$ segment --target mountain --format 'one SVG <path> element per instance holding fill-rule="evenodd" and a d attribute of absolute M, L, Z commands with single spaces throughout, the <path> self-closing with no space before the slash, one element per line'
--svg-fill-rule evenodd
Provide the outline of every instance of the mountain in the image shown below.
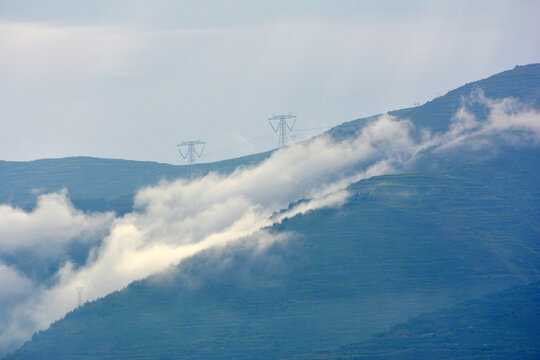
<path fill-rule="evenodd" d="M 244 244 L 203 253 L 180 264 L 176 269 L 132 284 L 125 289 L 73 311 L 46 331 L 39 333 L 8 359 L 111 359 L 224 358 L 278 358 L 320 350 L 357 341 L 425 311 L 433 310 L 502 290 L 508 287 L 540 280 L 539 208 L 540 193 L 534 185 L 540 181 L 540 171 L 534 166 L 540 159 L 538 151 L 523 159 L 522 153 L 510 151 L 482 165 L 448 168 L 438 173 L 409 173 L 376 177 L 353 184 L 350 189 L 354 194 L 342 208 L 318 210 L 288 219 L 275 226 L 271 231 L 296 234 L 288 242 L 276 244 L 261 254 Z M 501 161 L 512 165 L 512 176 L 498 177 L 497 164 Z"/>
<path fill-rule="evenodd" d="M 477 314 L 478 337 L 471 340 L 466 356 L 473 358 L 475 344 L 493 344 L 495 331 L 507 332 L 515 339 L 500 355 L 511 360 L 531 353 L 531 337 L 539 332 L 538 308 L 538 293 L 533 291 L 540 278 L 540 153 L 539 148 L 501 145 L 495 153 L 490 149 L 471 153 L 428 154 L 403 173 L 374 177 L 354 183 L 347 188 L 351 195 L 341 207 L 320 209 L 286 219 L 266 230 L 274 234 L 287 234 L 286 240 L 272 243 L 262 252 L 248 240 L 199 253 L 165 272 L 133 283 L 126 288 L 76 309 L 41 332 L 5 359 L 220 359 L 285 358 L 307 354 L 340 355 L 349 348 L 364 356 L 371 348 L 380 353 L 387 343 L 406 355 L 415 343 L 395 343 L 402 328 L 408 334 L 417 334 L 422 325 L 418 319 L 428 319 L 433 326 L 420 334 L 445 334 L 428 344 L 435 358 L 448 358 L 446 337 L 457 343 L 463 320 Z M 482 88 L 487 97 L 515 97 L 535 107 L 539 104 L 540 64 L 520 67 L 465 86 L 419 107 L 392 112 L 397 116 L 407 116 L 413 123 L 437 129 L 445 128 L 465 97 L 475 88 Z M 333 137 L 351 137 L 366 123 L 367 119 L 359 119 L 330 130 Z M 121 184 L 126 178 L 116 174 L 103 184 Z M 530 337 L 514 331 L 520 324 L 526 324 Z M 516 315 L 513 329 L 506 326 L 513 321 L 501 309 Z M 81 190 L 92 185 L 90 174 Z M 265 154 L 249 159 L 256 164 Z M 476 107 L 475 112 L 481 116 L 484 109 Z M 132 180 L 131 191 L 139 185 Z M 372 334 L 385 332 L 375 338 Z"/>
<path fill-rule="evenodd" d="M 531 64 L 523 66 L 517 66 L 513 69 L 496 74 L 483 80 L 472 82 L 449 92 L 445 95 L 434 99 L 420 106 L 392 111 L 388 114 L 403 118 L 409 118 L 419 128 L 424 128 L 433 131 L 447 131 L 451 119 L 463 104 L 463 100 L 469 98 L 474 90 L 481 89 L 487 98 L 493 99 L 514 98 L 534 108 L 540 108 L 540 68 L 540 64 Z M 357 132 L 366 121 L 375 118 L 373 117 L 355 120 L 340 125 L 329 132 L 337 138 L 347 137 Z M 468 109 L 480 118 L 485 114 L 485 109 L 474 107 Z"/>
<path fill-rule="evenodd" d="M 365 341 L 345 346 L 338 349 L 295 358 L 316 360 L 329 359 L 438 359 L 442 358 L 461 359 L 538 359 L 540 355 L 540 345 L 538 341 L 540 335 L 540 283 L 534 283 L 526 286 L 514 287 L 478 300 L 466 302 L 451 308 L 421 315 L 401 324 L 395 326 L 387 332 L 376 334 Z"/>

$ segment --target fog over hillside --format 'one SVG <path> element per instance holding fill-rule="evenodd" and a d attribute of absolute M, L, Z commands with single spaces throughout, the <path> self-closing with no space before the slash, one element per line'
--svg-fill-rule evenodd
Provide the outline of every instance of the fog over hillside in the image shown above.
<path fill-rule="evenodd" d="M 0 0 L 0 360 L 112 360 L 376 358 L 412 359 L 539 359 L 540 355 L 540 130 L 540 0 L 431 1 L 427 0 L 157 0 Z"/>
<path fill-rule="evenodd" d="M 0 206 L 0 255 L 4 260 L 0 265 L 0 286 L 3 290 L 0 299 L 0 354 L 4 354 L 29 339 L 33 332 L 44 329 L 77 306 L 76 287 L 83 286 L 83 301 L 91 301 L 123 288 L 133 281 L 163 271 L 185 259 L 208 249 L 244 242 L 264 253 L 266 247 L 275 242 L 287 242 L 288 234 L 268 232 L 264 230 L 286 218 L 326 207 L 340 207 L 349 196 L 347 185 L 375 176 L 406 171 L 421 163 L 426 156 L 443 156 L 447 151 L 466 157 L 479 151 L 495 154 L 501 145 L 537 151 L 540 144 L 540 115 L 538 111 L 512 98 L 487 99 L 481 90 L 473 91 L 453 117 L 448 130 L 443 132 L 434 132 L 414 125 L 410 120 L 385 114 L 366 122 L 353 137 L 341 140 L 325 135 L 281 149 L 257 165 L 238 168 L 230 174 L 210 173 L 199 178 L 165 181 L 139 190 L 134 199 L 134 211 L 118 217 L 112 213 L 85 213 L 73 207 L 67 191 L 40 195 L 36 207 L 29 211 L 5 205 Z M 16 258 L 25 254 L 41 260 L 34 265 L 54 270 L 45 278 L 28 264 L 17 264 Z M 484 118 L 476 117 L 469 109 L 478 107 L 486 109 L 488 115 Z M 79 249 L 77 260 L 72 258 L 74 248 Z"/>

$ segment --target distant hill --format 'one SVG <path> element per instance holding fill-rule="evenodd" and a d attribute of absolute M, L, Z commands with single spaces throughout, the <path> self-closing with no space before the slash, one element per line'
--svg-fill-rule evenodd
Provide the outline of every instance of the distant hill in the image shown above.
<path fill-rule="evenodd" d="M 364 355 L 373 348 L 378 357 L 386 344 L 390 344 L 396 355 L 415 353 L 415 335 L 426 335 L 427 342 L 418 342 L 418 349 L 435 358 L 448 358 L 448 342 L 467 343 L 462 357 L 474 358 L 477 344 L 492 344 L 480 353 L 501 348 L 501 358 L 513 359 L 522 355 L 536 354 L 530 337 L 516 330 L 523 323 L 533 336 L 539 332 L 540 322 L 532 321 L 538 314 L 538 295 L 534 287 L 540 279 L 540 148 L 503 147 L 492 153 L 431 155 L 425 157 L 406 173 L 374 177 L 348 186 L 352 195 L 342 207 L 321 209 L 287 219 L 267 230 L 277 234 L 292 234 L 288 241 L 275 243 L 263 252 L 257 251 L 244 242 L 198 254 L 166 272 L 131 284 L 126 288 L 72 311 L 45 331 L 40 332 L 6 359 L 273 359 L 315 354 L 340 355 L 346 348 Z M 400 110 L 418 124 L 428 123 L 433 129 L 446 127 L 461 98 L 475 86 L 482 86 L 487 96 L 514 96 L 536 107 L 540 75 L 540 65 L 528 65 L 468 85 L 417 108 Z M 331 129 L 332 136 L 349 137 L 365 124 L 365 118 Z M 463 339 L 460 332 L 468 318 L 480 329 L 475 338 Z M 119 174 L 106 179 L 102 186 L 119 185 L 126 179 Z M 477 302 L 465 302 L 503 291 L 513 286 L 526 286 Z M 506 332 L 511 338 L 508 343 L 497 343 Z M 79 189 L 92 186 L 91 176 Z M 246 162 L 239 158 L 228 170 Z M 248 158 L 255 163 L 266 156 Z M 406 336 L 404 342 L 396 342 L 402 334 Z M 417 318 L 420 313 L 437 312 Z M 410 319 L 403 327 L 393 327 Z M 376 338 L 372 334 L 386 332 Z M 510 314 L 517 315 L 513 323 Z"/>
<path fill-rule="evenodd" d="M 135 192 L 142 187 L 154 184 L 163 179 L 171 180 L 182 177 L 186 178 L 194 175 L 205 174 L 211 171 L 227 173 L 232 171 L 239 166 L 247 166 L 258 163 L 269 156 L 270 152 L 207 164 L 195 164 L 191 171 L 188 166 L 181 166 L 152 162 L 135 161 L 115 159 L 104 159 L 88 157 L 75 157 L 56 159 L 46 159 L 24 162 L 0 161 L 0 203 L 7 203 L 27 209 L 31 209 L 35 204 L 37 196 L 42 193 L 58 191 L 66 188 L 72 201 L 77 207 L 87 211 L 106 211 L 113 210 L 120 214 L 132 211 L 132 202 Z"/>

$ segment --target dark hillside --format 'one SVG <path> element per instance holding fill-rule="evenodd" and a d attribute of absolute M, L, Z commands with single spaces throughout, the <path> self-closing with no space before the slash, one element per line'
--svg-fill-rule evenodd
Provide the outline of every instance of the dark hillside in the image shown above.
<path fill-rule="evenodd" d="M 326 354 L 342 354 L 344 348 L 364 356 L 371 349 L 382 359 L 386 343 L 395 350 L 396 358 L 405 358 L 417 349 L 425 349 L 426 358 L 474 357 L 501 349 L 500 357 L 510 359 L 537 353 L 530 338 L 539 332 L 533 321 L 538 315 L 538 294 L 533 286 L 502 293 L 477 303 L 466 302 L 516 286 L 527 286 L 540 280 L 540 148 L 499 146 L 482 150 L 423 154 L 407 172 L 375 177 L 350 185 L 350 198 L 341 208 L 325 208 L 287 219 L 267 230 L 274 234 L 289 234 L 288 240 L 275 242 L 263 251 L 250 247 L 248 241 L 198 254 L 164 273 L 136 282 L 122 290 L 77 309 L 38 334 L 6 359 L 271 359 L 298 356 L 355 344 Z M 14 203 L 28 201 L 31 188 L 66 186 L 75 199 L 106 199 L 113 207 L 117 196 L 129 196 L 140 186 L 163 177 L 185 176 L 185 169 L 156 163 L 130 163 L 79 158 L 62 167 L 66 160 L 1 165 L 2 196 Z M 513 96 L 537 107 L 540 78 L 540 64 L 520 67 L 467 85 L 420 107 L 396 111 L 419 125 L 444 129 L 462 100 L 476 86 L 483 88 L 487 97 Z M 231 171 L 235 166 L 260 161 L 269 154 L 261 154 L 248 158 L 198 166 L 201 172 L 213 169 Z M 365 118 L 345 124 L 330 131 L 336 137 L 352 136 L 365 122 Z M 399 324 L 432 310 L 437 311 L 395 328 Z M 465 344 L 462 353 L 453 352 L 453 344 Z M 46 164 L 37 174 L 34 166 Z M 529 335 L 518 329 L 522 326 L 530 330 Z M 462 327 L 470 321 L 474 330 Z M 478 344 L 489 344 L 479 351 Z M 387 331 L 378 338 L 372 335 Z M 451 310 L 442 310 L 462 303 Z M 501 341 L 508 334 L 508 343 Z"/>
<path fill-rule="evenodd" d="M 191 174 L 188 167 L 152 162 L 133 161 L 114 159 L 103 159 L 87 157 L 76 157 L 57 159 L 46 159 L 27 162 L 14 162 L 0 161 L 0 203 L 9 203 L 29 210 L 34 206 L 37 194 L 56 191 L 66 188 L 72 201 L 76 207 L 89 211 L 103 211 L 114 210 L 121 214 L 132 210 L 132 200 L 136 191 L 142 187 L 155 184 L 162 179 L 172 180 L 181 177 L 204 174 L 213 171 L 227 173 L 232 171 L 239 166 L 247 166 L 258 163 L 269 156 L 270 152 L 207 164 L 195 164 Z"/>
<path fill-rule="evenodd" d="M 363 342 L 348 345 L 335 350 L 317 353 L 297 358 L 317 360 L 328 359 L 391 359 L 396 360 L 419 359 L 540 359 L 540 282 L 509 289 L 493 295 L 487 296 L 479 300 L 466 302 L 450 309 L 421 315 L 394 327 L 387 332 L 377 334 Z"/>
<path fill-rule="evenodd" d="M 273 232 L 293 232 L 293 236 L 284 243 L 277 243 L 261 254 L 243 244 L 207 252 L 182 263 L 176 271 L 134 283 L 126 289 L 84 306 L 35 336 L 9 359 L 166 359 L 279 358 L 335 347 L 363 339 L 423 312 L 438 309 L 514 286 L 540 280 L 540 218 L 540 190 L 534 184 L 540 183 L 539 152 L 524 157 L 522 152 L 509 150 L 497 158 L 481 164 L 447 167 L 441 172 L 417 172 L 376 177 L 350 186 L 353 195 L 341 209 L 323 209 L 289 219 L 273 228 Z M 499 162 L 515 164 L 509 176 L 498 166 Z M 530 346 L 518 342 L 515 347 Z"/>

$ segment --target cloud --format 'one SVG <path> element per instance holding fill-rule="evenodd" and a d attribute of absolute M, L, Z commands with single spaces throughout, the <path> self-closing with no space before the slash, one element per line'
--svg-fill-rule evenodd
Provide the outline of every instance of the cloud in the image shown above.
<path fill-rule="evenodd" d="M 496 138 L 510 145 L 538 145 L 540 141 L 540 115 L 537 110 L 526 105 L 514 98 L 494 99 L 486 98 L 482 89 L 476 89 L 466 98 L 462 99 L 462 105 L 452 119 L 449 130 L 445 133 L 430 134 L 424 133 L 424 140 L 418 147 L 417 152 L 430 151 L 440 152 L 458 147 L 464 147 L 477 150 L 487 146 L 491 147 L 499 143 L 492 141 Z M 478 119 L 469 109 L 477 104 L 485 108 L 488 114 L 485 119 Z"/>
<path fill-rule="evenodd" d="M 348 194 L 344 187 L 358 180 L 399 170 L 410 166 L 426 152 L 435 151 L 442 152 L 449 149 L 478 143 L 478 139 L 491 139 L 495 135 L 506 141 L 508 134 L 526 138 L 538 139 L 540 119 L 539 114 L 510 99 L 497 101 L 487 100 L 480 94 L 473 100 L 484 103 L 490 110 L 487 119 L 477 119 L 464 108 L 457 113 L 448 133 L 424 134 L 421 141 L 415 140 L 415 127 L 409 120 L 383 115 L 365 125 L 359 132 L 357 137 L 337 143 L 328 136 L 323 136 L 276 151 L 270 158 L 256 166 L 238 169 L 227 175 L 212 173 L 198 179 L 167 181 L 140 190 L 135 197 L 135 211 L 113 220 L 110 214 L 84 214 L 75 210 L 66 197 L 66 193 L 43 195 L 34 211 L 30 213 L 4 206 L 0 208 L 13 220 L 0 222 L 0 233 L 11 234 L 12 241 L 1 244 L 5 252 L 16 246 L 41 246 L 55 241 L 63 245 L 87 232 L 99 233 L 107 225 L 107 234 L 89 254 L 85 264 L 79 267 L 70 262 L 63 264 L 49 286 L 37 286 L 33 294 L 11 309 L 14 316 L 3 326 L 0 343 L 14 344 L 28 338 L 34 331 L 47 328 L 51 322 L 59 318 L 77 305 L 76 286 L 83 286 L 83 300 L 97 299 L 124 287 L 133 281 L 164 270 L 188 257 L 210 248 L 225 246 L 247 239 L 262 249 L 273 241 L 286 241 L 282 238 L 277 239 L 261 230 L 287 217 L 327 206 L 338 206 L 346 201 Z M 16 275 L 11 268 L 0 281 L 14 281 Z M 289 208 L 289 204 L 300 199 L 306 199 Z M 262 240 L 258 246 L 254 238 Z"/>
<path fill-rule="evenodd" d="M 29 250 L 38 254 L 44 254 L 59 251 L 66 243 L 74 240 L 79 241 L 91 241 L 101 238 L 107 231 L 114 217 L 113 213 L 86 214 L 79 210 L 75 209 L 67 197 L 67 191 L 56 193 L 40 195 L 35 208 L 30 212 L 7 205 L 0 205 L 0 254 L 12 253 L 19 250 Z"/>
<path fill-rule="evenodd" d="M 0 294 L 0 307 L 4 309 L 6 308 L 6 304 L 15 303 L 29 294 L 33 288 L 32 282 L 22 274 L 15 269 L 0 262 L 0 283 L 2 286 L 2 291 Z M 1 312 L 5 315 L 7 313 Z"/>
<path fill-rule="evenodd" d="M 36 293 L 36 285 L 29 279 L 14 268 L 6 265 L 0 262 L 0 296 L 0 324 L 0 357 L 2 353 L 1 349 L 8 349 L 19 344 L 28 338 L 28 333 L 30 329 L 21 329 L 25 317 L 18 311 L 20 303 L 26 303 Z M 7 328 L 4 324 L 8 324 Z"/>
<path fill-rule="evenodd" d="M 356 139 L 336 144 L 328 137 L 322 137 L 276 151 L 269 159 L 254 167 L 240 168 L 228 175 L 209 174 L 199 179 L 165 182 L 140 190 L 135 199 L 135 211 L 111 222 L 110 214 L 85 215 L 74 209 L 67 199 L 65 193 L 42 195 L 35 210 L 30 213 L 4 206 L 2 210 L 12 219 L 0 223 L 0 233 L 9 234 L 10 241 L 3 244 L 4 251 L 10 251 L 15 247 L 47 245 L 52 242 L 63 244 L 83 233 L 101 230 L 103 225 L 110 224 L 107 236 L 91 252 L 84 266 L 78 267 L 67 261 L 55 276 L 52 286 L 41 288 L 37 295 L 13 310 L 25 315 L 5 327 L 21 332 L 27 331 L 27 337 L 35 330 L 44 328 L 77 305 L 75 287 L 82 286 L 85 301 L 100 298 L 127 285 L 134 280 L 144 278 L 205 249 L 225 245 L 252 235 L 286 217 L 326 206 L 337 206 L 346 200 L 346 191 L 333 192 L 336 188 L 328 185 L 339 183 L 344 176 L 372 176 L 388 170 L 389 166 L 377 167 L 373 164 L 387 163 L 392 159 L 407 158 L 414 147 L 408 134 L 411 128 L 410 122 L 384 116 L 366 127 Z M 312 199 L 276 216 L 277 211 L 302 198 Z M 7 331 L 1 336 L 8 336 L 13 331 Z M 269 238 L 259 233 L 259 238 Z"/>

